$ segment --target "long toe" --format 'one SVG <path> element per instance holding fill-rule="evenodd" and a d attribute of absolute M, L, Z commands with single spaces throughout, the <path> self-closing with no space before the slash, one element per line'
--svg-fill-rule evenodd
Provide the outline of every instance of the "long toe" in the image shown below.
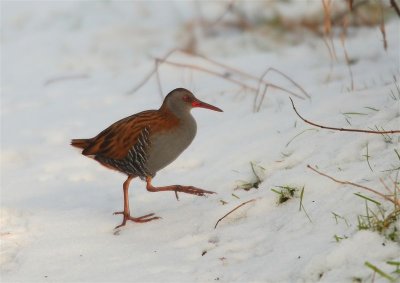
<path fill-rule="evenodd" d="M 204 196 L 208 194 L 216 194 L 216 192 L 205 190 L 196 187 L 190 186 L 186 186 L 188 187 L 180 187 L 184 190 L 182 191 L 191 194 L 200 196 Z"/>
<path fill-rule="evenodd" d="M 123 222 L 119 225 L 114 228 L 115 229 L 117 229 L 126 225 L 126 219 L 124 218 Z"/>
<path fill-rule="evenodd" d="M 143 223 L 148 222 L 154 220 L 161 219 L 161 217 L 155 216 L 154 217 L 154 213 L 153 213 L 138 217 L 132 217 L 130 216 L 126 219 L 131 221 L 139 223 Z"/>

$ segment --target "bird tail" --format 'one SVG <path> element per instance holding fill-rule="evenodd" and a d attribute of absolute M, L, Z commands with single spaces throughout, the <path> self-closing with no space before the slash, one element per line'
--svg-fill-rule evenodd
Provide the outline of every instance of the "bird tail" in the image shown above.
<path fill-rule="evenodd" d="M 90 144 L 91 143 L 91 139 L 72 139 L 71 141 L 71 145 L 78 148 L 83 149 L 87 148 Z"/>

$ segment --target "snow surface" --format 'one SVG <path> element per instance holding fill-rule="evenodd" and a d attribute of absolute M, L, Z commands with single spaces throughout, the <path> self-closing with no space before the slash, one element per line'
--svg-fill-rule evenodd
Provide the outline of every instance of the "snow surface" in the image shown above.
<path fill-rule="evenodd" d="M 336 177 L 383 190 L 378 178 L 395 178 L 395 172 L 386 170 L 398 167 L 399 161 L 393 149 L 399 148 L 399 137 L 393 134 L 391 144 L 380 135 L 335 132 L 318 129 L 307 131 L 292 140 L 298 134 L 313 127 L 300 121 L 292 110 L 287 94 L 276 90 L 269 92 L 259 112 L 253 113 L 254 94 L 217 77 L 171 66 L 161 66 L 160 73 L 164 94 L 176 87 L 188 87 L 201 99 L 223 109 L 224 113 L 201 110 L 192 111 L 198 122 L 198 134 L 192 145 L 172 164 L 157 174 L 154 185 L 188 184 L 215 191 L 219 194 L 204 198 L 181 194 L 178 203 L 173 193 L 148 193 L 142 181 L 131 182 L 130 201 L 135 216 L 153 212 L 163 219 L 142 225 L 130 223 L 118 231 L 112 230 L 122 219 L 111 213 L 122 209 L 122 184 L 124 176 L 106 169 L 79 154 L 69 143 L 71 138 L 91 137 L 118 119 L 146 109 L 156 108 L 162 103 L 154 78 L 132 96 L 127 94 L 153 67 L 153 56 L 163 56 L 169 49 L 185 43 L 185 24 L 197 16 L 194 2 L 113 2 L 109 1 L 17 2 L 2 2 L 1 82 L 1 282 L 351 282 L 357 278 L 369 283 L 374 273 L 363 264 L 366 260 L 393 276 L 394 267 L 386 264 L 387 260 L 400 261 L 400 245 L 375 232 L 357 230 L 357 216 L 365 213 L 365 202 L 353 194 L 359 190 L 335 183 L 310 171 L 305 165 L 310 164 Z M 322 40 L 308 36 L 296 46 L 283 45 L 267 34 L 228 32 L 204 37 L 198 43 L 200 51 L 211 58 L 258 76 L 268 67 L 275 67 L 289 75 L 311 94 L 312 100 L 295 100 L 298 110 L 308 118 L 327 125 L 347 127 L 344 112 L 360 112 L 366 115 L 350 115 L 351 127 L 396 129 L 400 127 L 400 102 L 391 97 L 391 91 L 396 92 L 394 80 L 399 81 L 400 22 L 396 19 L 387 23 L 388 50 L 384 52 L 379 28 L 360 28 L 352 31 L 346 42 L 348 53 L 353 60 L 354 90 L 350 90 L 350 81 L 339 39 L 335 41 L 338 57 L 332 68 L 329 54 Z M 312 221 L 299 208 L 299 198 L 294 198 L 281 205 L 277 205 L 277 195 L 270 189 L 286 185 L 305 188 L 303 204 Z M 263 181 L 257 190 L 235 190 L 239 181 L 255 181 L 249 162 L 265 168 Z M 225 7 L 215 2 L 202 5 L 203 14 L 215 19 Z M 214 228 L 216 221 L 235 206 L 253 198 L 257 199 L 233 213 Z M 198 64 L 199 60 L 178 54 L 173 57 L 175 61 Z M 308 10 L 297 3 L 293 8 L 285 6 L 285 14 L 294 15 L 296 11 Z M 270 81 L 297 91 L 287 81 L 271 76 Z M 365 156 L 367 143 L 370 163 L 373 171 L 369 169 Z M 339 214 L 349 222 L 334 219 L 332 212 Z M 376 273 L 374 282 L 387 282 Z M 334 235 L 347 238 L 336 243 Z M 386 203 L 372 194 L 360 193 Z M 247 2 L 249 11 L 258 11 Z"/>

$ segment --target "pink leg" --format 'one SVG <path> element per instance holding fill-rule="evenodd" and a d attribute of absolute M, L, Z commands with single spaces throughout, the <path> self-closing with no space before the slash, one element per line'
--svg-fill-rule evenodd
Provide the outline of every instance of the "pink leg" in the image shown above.
<path fill-rule="evenodd" d="M 115 229 L 119 228 L 126 225 L 127 220 L 133 221 L 139 223 L 143 223 L 158 219 L 160 219 L 160 217 L 154 216 L 154 213 L 153 213 L 138 217 L 133 217 L 130 215 L 129 202 L 129 197 L 128 193 L 130 181 L 134 178 L 132 176 L 128 176 L 127 180 L 125 181 L 123 185 L 124 197 L 124 211 L 119 212 L 115 212 L 114 215 L 121 214 L 123 215 L 123 220 L 121 224 L 115 227 Z"/>

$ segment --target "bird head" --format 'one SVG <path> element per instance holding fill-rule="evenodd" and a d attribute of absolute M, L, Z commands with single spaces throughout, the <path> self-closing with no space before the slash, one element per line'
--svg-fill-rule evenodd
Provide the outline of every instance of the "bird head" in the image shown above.
<path fill-rule="evenodd" d="M 224 112 L 219 108 L 204 102 L 196 98 L 189 90 L 182 88 L 177 88 L 170 92 L 165 98 L 162 107 L 166 107 L 170 110 L 174 112 L 181 111 L 189 111 L 193 108 L 203 108 L 220 112 Z"/>

